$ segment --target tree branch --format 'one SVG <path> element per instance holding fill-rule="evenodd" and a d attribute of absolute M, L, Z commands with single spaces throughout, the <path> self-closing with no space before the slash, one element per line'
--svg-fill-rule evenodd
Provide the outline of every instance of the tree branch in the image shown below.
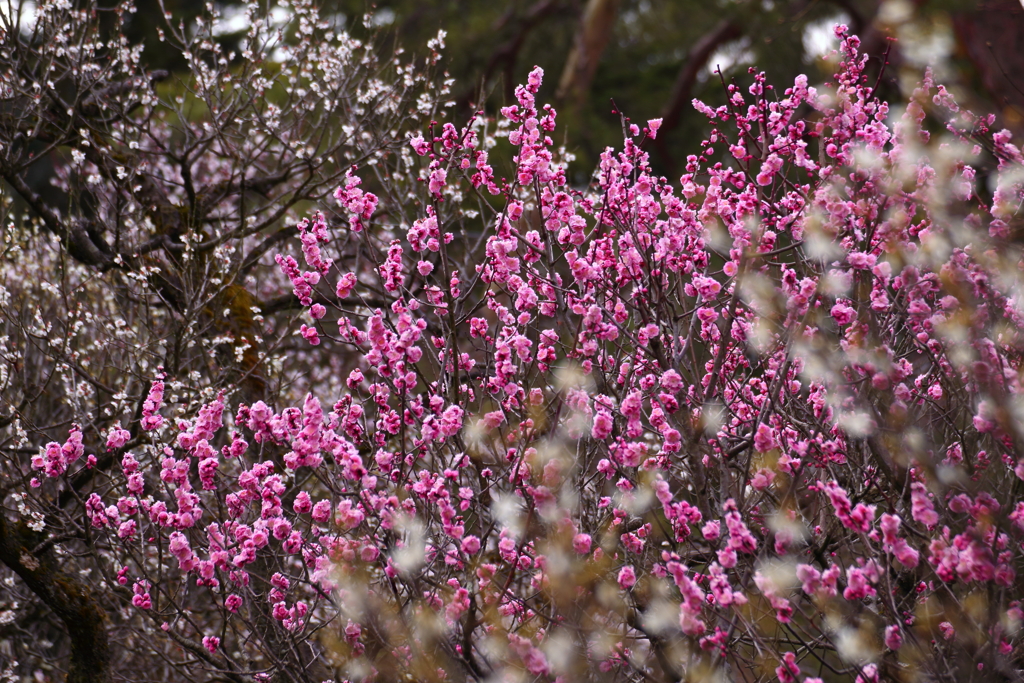
<path fill-rule="evenodd" d="M 655 140 L 655 147 L 666 166 L 670 168 L 673 166 L 670 153 L 666 143 L 667 133 L 678 125 L 682 112 L 692 99 L 693 86 L 699 73 L 715 50 L 721 45 L 742 35 L 741 27 L 731 19 L 723 19 L 713 30 L 703 36 L 690 50 L 678 74 L 668 101 L 662 113 L 663 120 L 659 135 Z"/>
<path fill-rule="evenodd" d="M 30 589 L 63 621 L 71 641 L 71 657 L 66 683 L 106 683 L 110 681 L 110 651 L 106 626 L 107 618 L 103 609 L 98 605 L 85 585 L 55 568 L 51 560 L 37 558 L 28 548 L 33 545 L 28 530 L 11 528 L 5 515 L 0 511 L 0 560 L 20 577 Z"/>

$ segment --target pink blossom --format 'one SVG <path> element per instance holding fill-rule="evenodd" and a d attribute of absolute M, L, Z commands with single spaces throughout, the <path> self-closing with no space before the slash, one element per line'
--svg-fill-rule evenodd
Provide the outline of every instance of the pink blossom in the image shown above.
<path fill-rule="evenodd" d="M 843 597 L 848 600 L 855 600 L 876 595 L 876 591 L 872 585 L 878 580 L 878 570 L 872 559 L 863 567 L 850 567 L 847 571 L 847 581 L 848 585 L 843 593 Z"/>
<path fill-rule="evenodd" d="M 320 343 L 318 332 L 315 327 L 307 326 L 303 324 L 300 331 L 302 337 L 314 347 Z"/>
<path fill-rule="evenodd" d="M 839 325 L 844 326 L 849 324 L 856 319 L 856 311 L 852 308 L 842 303 L 838 303 L 831 308 L 831 315 L 833 318 Z"/>
<path fill-rule="evenodd" d="M 721 290 L 721 284 L 712 278 L 700 276 L 696 276 L 693 280 L 693 284 L 704 301 L 709 301 L 715 299 Z"/>
<path fill-rule="evenodd" d="M 797 578 L 801 581 L 803 592 L 809 595 L 813 595 L 817 593 L 821 585 L 821 573 L 812 566 L 804 564 L 799 564 L 796 569 Z"/>
<path fill-rule="evenodd" d="M 783 167 L 783 159 L 773 152 L 765 161 L 762 165 L 761 169 L 756 178 L 757 183 L 762 186 L 770 184 L 775 174 Z"/>
<path fill-rule="evenodd" d="M 447 176 L 447 171 L 442 168 L 436 168 L 431 172 L 429 180 L 429 189 L 431 193 L 440 197 L 442 189 L 445 187 Z"/>
<path fill-rule="evenodd" d="M 422 136 L 416 136 L 410 139 L 410 144 L 419 156 L 423 156 L 427 154 L 430 148 L 429 145 Z"/>
<path fill-rule="evenodd" d="M 633 567 L 627 565 L 620 570 L 617 581 L 622 590 L 627 590 L 631 588 L 635 585 L 637 578 Z"/>
<path fill-rule="evenodd" d="M 355 273 L 346 273 L 338 279 L 336 290 L 336 295 L 340 298 L 347 298 L 355 287 L 357 283 L 357 279 Z"/>
<path fill-rule="evenodd" d="M 648 136 L 652 139 L 656 139 L 658 131 L 662 125 L 663 119 L 659 118 L 655 119 L 648 120 L 647 124 Z"/>
<path fill-rule="evenodd" d="M 163 381 L 155 381 L 152 384 L 146 400 L 143 404 L 143 416 L 140 425 L 144 431 L 151 431 L 159 428 L 163 423 L 163 418 L 159 413 L 163 399 L 164 385 Z"/>
<path fill-rule="evenodd" d="M 784 597 L 779 587 L 775 585 L 773 580 L 759 571 L 756 571 L 754 575 L 754 581 L 758 588 L 767 599 L 775 611 L 777 620 L 781 623 L 790 623 L 794 610 L 789 600 Z"/>
<path fill-rule="evenodd" d="M 864 533 L 870 529 L 874 518 L 875 506 L 860 503 L 853 507 L 845 490 L 840 487 L 835 482 L 831 482 L 821 487 L 828 495 L 838 518 L 849 529 Z"/>
<path fill-rule="evenodd" d="M 857 269 L 869 270 L 874 267 L 877 259 L 876 255 L 860 252 L 851 252 L 847 257 L 848 264 Z"/>
<path fill-rule="evenodd" d="M 930 528 L 934 527 L 938 522 L 938 517 L 925 485 L 919 482 L 912 482 L 911 487 L 912 517 L 918 522 Z"/>
<path fill-rule="evenodd" d="M 574 536 L 573 541 L 573 547 L 576 553 L 583 555 L 589 553 L 591 548 L 591 538 L 589 534 L 581 533 Z"/>
<path fill-rule="evenodd" d="M 462 552 L 470 555 L 478 553 L 481 546 L 480 539 L 474 535 L 468 535 L 462 541 L 461 546 Z"/>
<path fill-rule="evenodd" d="M 106 445 L 106 449 L 109 451 L 122 447 L 131 437 L 130 432 L 121 428 L 119 422 L 114 429 L 108 434 Z"/>
<path fill-rule="evenodd" d="M 599 440 L 605 440 L 610 436 L 613 426 L 613 418 L 607 411 L 601 410 L 596 413 L 592 429 L 592 438 Z"/>
<path fill-rule="evenodd" d="M 884 641 L 887 648 L 894 651 L 899 650 L 902 645 L 903 639 L 898 625 L 890 625 L 885 628 Z"/>
<path fill-rule="evenodd" d="M 775 670 L 776 675 L 780 683 L 796 683 L 797 679 L 801 672 L 796 660 L 796 655 L 792 652 L 785 652 L 779 666 Z"/>
<path fill-rule="evenodd" d="M 505 419 L 504 413 L 500 411 L 493 411 L 485 414 L 482 419 L 482 423 L 487 430 L 492 430 L 498 427 Z"/>
<path fill-rule="evenodd" d="M 771 450 L 777 447 L 778 443 L 772 429 L 767 425 L 763 423 L 758 426 L 754 439 L 754 445 L 756 450 L 763 453 Z"/>

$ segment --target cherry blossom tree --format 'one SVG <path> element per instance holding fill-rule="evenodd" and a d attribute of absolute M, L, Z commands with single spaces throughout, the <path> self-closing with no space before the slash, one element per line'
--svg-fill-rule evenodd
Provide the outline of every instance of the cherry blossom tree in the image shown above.
<path fill-rule="evenodd" d="M 1021 542 L 1024 535 L 1024 445 L 1020 435 L 1021 253 L 1016 237 L 1024 186 L 1021 151 L 986 117 L 963 111 L 929 73 L 900 108 L 876 98 L 857 39 L 841 26 L 836 76 L 818 88 L 802 77 L 782 90 L 754 71 L 748 88 L 725 82 L 730 103 L 716 109 L 695 101 L 711 131 L 678 182 L 653 175 L 646 153 L 662 122 L 637 125 L 622 115 L 623 149 L 607 149 L 587 188 L 566 182 L 570 154 L 554 145 L 557 113 L 537 100 L 544 73 L 535 68 L 500 115 L 445 122 L 447 80 L 426 76 L 444 42 L 439 34 L 426 58 L 384 63 L 346 35 L 330 35 L 313 7 L 296 4 L 294 24 L 278 28 L 254 8 L 250 55 L 218 56 L 212 22 L 167 33 L 191 54 L 192 75 L 164 91 L 123 52 L 58 35 L 92 31 L 89 16 L 48 4 L 35 25 L 47 41 L 7 30 L 4 133 L 1 171 L 22 204 L 9 203 L 1 306 L 4 333 L 1 556 L 7 677 L 67 675 L 67 680 L 609 680 L 950 681 L 1021 678 Z M 25 179 L 43 155 L 52 162 L 60 207 Z M 512 149 L 512 168 L 492 167 L 493 150 Z"/>

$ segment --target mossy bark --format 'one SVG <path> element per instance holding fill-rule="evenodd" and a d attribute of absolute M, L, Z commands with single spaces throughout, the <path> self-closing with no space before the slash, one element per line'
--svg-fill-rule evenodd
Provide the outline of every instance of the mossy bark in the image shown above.
<path fill-rule="evenodd" d="M 33 534 L 21 525 L 12 525 L 0 511 L 0 560 L 17 574 L 26 584 L 63 622 L 70 638 L 71 654 L 66 683 L 110 683 L 110 647 L 106 628 L 107 616 L 84 583 L 57 569 L 51 553 L 41 558 L 32 554 L 31 550 Z"/>

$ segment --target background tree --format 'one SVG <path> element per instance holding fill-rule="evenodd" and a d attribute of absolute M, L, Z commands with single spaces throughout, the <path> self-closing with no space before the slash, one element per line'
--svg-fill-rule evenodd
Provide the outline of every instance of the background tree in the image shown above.
<path fill-rule="evenodd" d="M 516 72 L 536 63 L 553 75 L 543 93 L 559 106 L 577 161 L 574 180 L 582 182 L 604 147 L 617 144 L 622 130 L 610 100 L 629 103 L 630 114 L 640 121 L 659 116 L 665 121 L 653 163 L 658 171 L 674 178 L 682 172 L 686 155 L 695 152 L 705 122 L 688 106 L 694 96 L 715 105 L 725 102 L 715 68 L 723 68 L 726 78 L 743 77 L 746 67 L 754 65 L 788 81 L 806 71 L 814 82 L 828 80 L 834 66 L 820 62 L 820 54 L 830 48 L 831 26 L 838 21 L 848 23 L 865 41 L 866 52 L 874 58 L 869 70 L 873 79 L 879 72 L 886 49 L 891 65 L 880 85 L 886 98 L 907 98 L 921 70 L 928 65 L 945 67 L 943 77 L 962 99 L 981 109 L 997 111 L 1003 124 L 1019 132 L 1022 84 L 1014 66 L 1019 54 L 1013 39 L 1024 29 L 1024 9 L 1009 0 L 1001 4 L 975 3 L 969 0 L 859 2 L 680 2 L 673 0 L 624 0 L 617 2 L 570 0 L 512 1 L 505 3 L 445 2 L 410 2 L 383 0 L 376 4 L 376 24 L 394 32 L 404 44 L 421 44 L 440 28 L 448 29 L 451 48 L 445 66 L 459 85 L 460 103 L 480 101 L 482 94 L 493 107 L 510 103 Z M 367 9 L 366 4 L 357 0 L 335 5 L 354 25 Z M 587 49 L 586 69 L 575 76 L 579 47 L 587 38 L 602 37 Z M 905 91 L 898 76 L 905 65 L 908 69 Z M 887 37 L 900 39 L 890 46 Z"/>

